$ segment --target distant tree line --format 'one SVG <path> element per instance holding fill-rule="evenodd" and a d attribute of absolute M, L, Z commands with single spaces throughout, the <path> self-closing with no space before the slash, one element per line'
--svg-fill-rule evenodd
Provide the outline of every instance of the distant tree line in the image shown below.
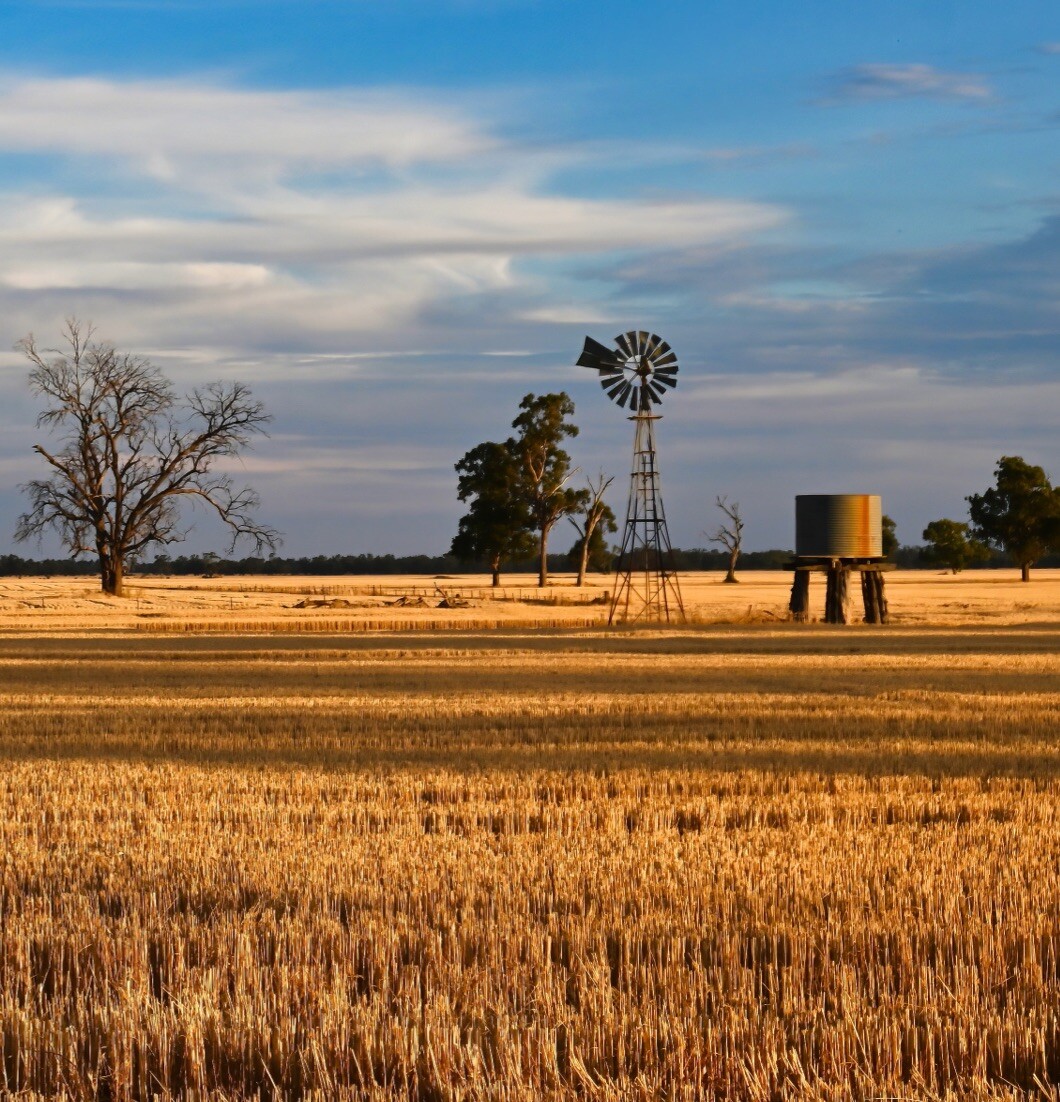
<path fill-rule="evenodd" d="M 261 557 L 227 558 L 207 553 L 175 556 L 161 554 L 149 561 L 133 562 L 127 573 L 138 576 L 215 576 L 284 575 L 301 576 L 380 575 L 467 575 L 481 572 L 481 564 L 463 562 L 450 555 L 335 554 L 300 557 Z M 0 576 L 99 576 L 99 565 L 91 559 L 31 559 L 12 554 L 0 555 Z M 676 569 L 683 571 L 728 571 L 730 552 L 711 548 L 674 549 Z M 740 569 L 745 571 L 778 570 L 792 558 L 792 550 L 776 549 L 741 553 Z M 928 545 L 901 545 L 889 556 L 901 568 L 915 569 L 940 564 Z M 548 554 L 549 571 L 576 573 L 580 559 L 580 540 L 569 552 Z M 990 549 L 987 559 L 965 564 L 971 568 L 1010 568 L 1015 564 L 1005 552 Z M 539 565 L 537 554 L 508 564 L 512 573 L 536 575 Z M 1039 566 L 1060 568 L 1060 552 L 1042 557 Z M 610 572 L 615 550 L 610 547 L 603 573 Z"/>
<path fill-rule="evenodd" d="M 229 558 L 207 553 L 175 556 L 160 553 L 151 560 L 130 563 L 128 574 L 140 576 L 182 576 L 313 575 L 328 576 L 351 575 L 463 575 L 481 572 L 481 564 L 463 562 L 451 555 L 342 554 L 295 557 L 282 556 Z M 30 559 L 7 553 L 0 556 L 0 576 L 98 576 L 99 565 L 92 559 Z M 683 570 L 725 570 L 729 555 L 721 550 L 692 548 L 674 551 L 677 568 Z M 745 552 L 741 560 L 742 568 L 750 570 L 776 569 L 792 555 L 790 551 Z M 581 558 L 581 541 L 577 540 L 569 552 L 548 554 L 548 569 L 557 572 L 577 572 Z M 538 573 L 539 561 L 536 553 L 509 564 L 511 571 L 519 574 Z M 607 572 L 613 559 L 613 552 L 609 548 Z"/>

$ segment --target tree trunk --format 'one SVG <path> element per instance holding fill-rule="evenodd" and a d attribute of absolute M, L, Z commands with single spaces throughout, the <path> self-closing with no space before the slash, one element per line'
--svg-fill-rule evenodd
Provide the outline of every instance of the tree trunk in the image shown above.
<path fill-rule="evenodd" d="M 124 597 L 124 567 L 121 557 L 111 552 L 100 552 L 101 588 L 103 593 L 113 596 Z"/>
<path fill-rule="evenodd" d="M 726 576 L 724 580 L 725 583 L 737 583 L 738 580 L 735 575 L 735 568 L 739 553 L 738 549 L 730 552 L 728 567 Z"/>
<path fill-rule="evenodd" d="M 500 583 L 500 567 L 501 563 L 499 558 L 494 558 L 490 563 L 492 582 L 492 587 L 495 588 L 499 587 Z"/>
<path fill-rule="evenodd" d="M 1030 563 L 1021 563 L 1021 582 L 1030 582 Z"/>
<path fill-rule="evenodd" d="M 587 570 L 587 565 L 589 553 L 589 541 L 587 536 L 583 541 L 581 552 L 578 572 L 576 585 L 579 587 L 584 587 Z"/>
<path fill-rule="evenodd" d="M 547 529 L 542 529 L 540 540 L 539 576 L 538 587 L 545 587 L 548 583 L 547 546 L 547 541 L 548 533 Z"/>

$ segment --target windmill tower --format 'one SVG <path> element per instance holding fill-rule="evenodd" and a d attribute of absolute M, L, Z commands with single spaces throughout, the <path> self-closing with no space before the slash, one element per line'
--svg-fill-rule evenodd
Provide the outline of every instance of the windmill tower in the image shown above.
<path fill-rule="evenodd" d="M 667 388 L 676 387 L 677 359 L 670 346 L 658 336 L 644 331 L 631 331 L 615 337 L 616 349 L 610 349 L 587 336 L 578 364 L 598 371 L 602 388 L 622 408 L 630 408 L 635 426 L 633 457 L 628 504 L 608 623 L 623 622 L 684 620 L 684 612 L 662 500 L 653 424 L 662 417 L 650 410 L 659 403 Z"/>

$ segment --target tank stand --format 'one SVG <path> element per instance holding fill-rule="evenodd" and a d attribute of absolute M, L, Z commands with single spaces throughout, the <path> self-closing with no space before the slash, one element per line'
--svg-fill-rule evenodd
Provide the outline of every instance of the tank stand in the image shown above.
<path fill-rule="evenodd" d="M 792 619 L 797 622 L 810 621 L 810 575 L 823 572 L 826 576 L 826 595 L 823 621 L 827 623 L 844 624 L 855 622 L 854 599 L 851 583 L 851 574 L 860 573 L 864 613 L 863 622 L 886 625 L 889 618 L 883 574 L 894 568 L 894 564 L 882 559 L 840 559 L 799 558 L 784 565 L 795 573 L 789 604 Z"/>

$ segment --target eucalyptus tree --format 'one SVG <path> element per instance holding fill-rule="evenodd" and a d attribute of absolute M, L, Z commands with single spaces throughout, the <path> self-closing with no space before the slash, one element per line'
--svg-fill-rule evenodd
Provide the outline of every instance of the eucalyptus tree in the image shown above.
<path fill-rule="evenodd" d="M 567 483 L 578 470 L 571 468 L 569 455 L 561 445 L 566 438 L 578 436 L 579 430 L 570 419 L 574 412 L 574 403 L 565 392 L 541 395 L 527 394 L 520 403 L 520 413 L 511 424 L 518 434 L 508 441 L 521 466 L 521 493 L 538 539 L 539 574 L 538 585 L 544 587 L 548 580 L 547 547 L 550 532 L 559 520 L 580 510 L 589 499 L 589 490 L 571 488 Z"/>
<path fill-rule="evenodd" d="M 1060 489 L 1053 487 L 1043 468 L 1029 464 L 1016 455 L 999 458 L 995 468 L 995 485 L 982 493 L 968 496 L 971 535 L 986 543 L 1005 551 L 1020 569 L 1022 582 L 1030 581 L 1030 567 L 1051 550 L 1060 550 Z"/>
<path fill-rule="evenodd" d="M 494 587 L 499 586 L 501 569 L 505 562 L 525 558 L 533 553 L 534 545 L 530 529 L 531 519 L 520 488 L 522 470 L 519 458 L 509 443 L 486 441 L 469 450 L 455 465 L 458 476 L 458 498 L 469 505 L 467 513 L 460 519 L 457 534 L 452 540 L 450 552 L 463 561 L 479 561 L 488 565 Z"/>

